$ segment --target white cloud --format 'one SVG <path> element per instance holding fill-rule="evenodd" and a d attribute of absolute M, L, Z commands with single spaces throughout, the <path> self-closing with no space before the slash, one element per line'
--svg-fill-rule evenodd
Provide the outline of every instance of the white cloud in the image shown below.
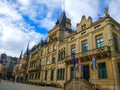
<path fill-rule="evenodd" d="M 94 19 L 96 17 L 98 10 L 99 5 L 99 1 L 98 0 L 94 0 L 94 2 L 90 0 L 73 0 L 75 1 L 69 0 L 65 0 L 65 9 L 69 17 L 71 18 L 73 26 L 75 27 L 77 23 L 79 23 L 81 19 L 81 18 L 84 14 L 86 17 L 90 16 Z"/>
<path fill-rule="evenodd" d="M 12 3 L 5 1 L 4 2 L 0 1 L 0 38 L 1 36 L 0 41 L 0 53 L 2 53 L 6 52 L 6 54 L 13 56 L 19 56 L 21 50 L 23 49 L 25 50 L 27 46 L 26 46 L 29 40 L 31 41 L 29 42 L 33 44 L 30 44 L 30 47 L 32 47 L 32 45 L 38 42 L 43 37 L 45 37 L 45 35 L 38 33 L 37 34 L 34 30 L 34 27 L 32 27 L 24 21 L 23 17 L 22 16 L 18 11 L 17 9 L 16 11 L 16 5 L 15 7 Z"/>
<path fill-rule="evenodd" d="M 109 10 L 111 17 L 112 17 L 120 23 L 120 11 L 119 13 L 120 5 L 120 0 L 111 0 L 109 4 Z"/>

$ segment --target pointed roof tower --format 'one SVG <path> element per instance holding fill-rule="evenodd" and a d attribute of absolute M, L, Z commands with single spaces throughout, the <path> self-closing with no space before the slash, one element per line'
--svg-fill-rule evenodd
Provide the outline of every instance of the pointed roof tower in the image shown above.
<path fill-rule="evenodd" d="M 22 50 L 19 57 L 19 60 L 22 59 L 23 50 Z"/>
<path fill-rule="evenodd" d="M 27 47 L 25 54 L 28 55 L 29 53 L 29 41 Z"/>
<path fill-rule="evenodd" d="M 71 20 L 70 19 L 66 17 L 66 15 L 65 11 L 63 11 L 59 19 L 58 18 L 55 26 L 61 26 L 65 28 L 67 30 L 71 30 Z"/>
<path fill-rule="evenodd" d="M 22 59 L 22 56 L 23 50 L 22 50 L 18 59 L 17 63 L 19 64 L 20 63 L 20 59 Z"/>
<path fill-rule="evenodd" d="M 64 26 L 65 26 L 66 22 L 66 17 L 67 19 L 65 11 L 63 11 L 59 19 L 57 20 L 56 25 L 57 27 L 57 25 Z"/>

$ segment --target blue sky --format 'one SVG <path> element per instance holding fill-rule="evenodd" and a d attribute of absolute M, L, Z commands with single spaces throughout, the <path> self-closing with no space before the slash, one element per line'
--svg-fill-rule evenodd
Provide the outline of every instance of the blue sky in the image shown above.
<path fill-rule="evenodd" d="M 98 19 L 98 14 L 101 14 L 99 15 L 104 16 L 104 8 L 107 6 L 109 6 L 109 12 L 111 16 L 112 17 L 120 23 L 120 11 L 119 13 L 120 5 L 120 0 L 92 0 L 94 1 L 88 0 L 74 0 L 74 3 L 73 0 L 0 0 L 0 53 L 6 53 L 7 55 L 16 56 L 18 57 L 21 51 L 26 49 L 28 41 L 30 40 L 30 48 L 34 45 L 38 43 L 42 38 L 46 38 L 47 36 L 48 31 L 50 31 L 54 26 L 56 21 L 60 16 L 60 15 L 64 8 L 65 12 L 66 10 L 67 17 L 71 19 L 72 25 L 72 29 L 75 30 L 76 28 L 76 24 L 80 22 L 82 15 L 85 15 L 86 17 L 91 16 L 94 22 L 95 21 Z"/>

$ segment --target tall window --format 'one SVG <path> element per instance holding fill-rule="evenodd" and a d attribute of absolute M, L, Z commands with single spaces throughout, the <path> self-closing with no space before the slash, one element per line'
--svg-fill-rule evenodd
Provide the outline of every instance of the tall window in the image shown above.
<path fill-rule="evenodd" d="M 117 39 L 114 35 L 113 39 L 114 45 L 116 51 L 119 52 L 118 44 Z"/>
<path fill-rule="evenodd" d="M 107 77 L 106 64 L 104 63 L 99 63 L 98 66 L 99 74 L 99 78 L 102 79 L 106 79 Z"/>
<path fill-rule="evenodd" d="M 72 45 L 71 48 L 71 55 L 75 54 L 76 52 L 76 50 L 75 45 Z"/>
<path fill-rule="evenodd" d="M 48 47 L 48 53 L 50 53 L 50 47 Z"/>
<path fill-rule="evenodd" d="M 52 63 L 55 63 L 55 57 L 52 58 Z"/>
<path fill-rule="evenodd" d="M 37 73 L 35 73 L 35 79 L 37 79 Z"/>
<path fill-rule="evenodd" d="M 62 51 L 61 54 L 61 58 L 62 60 L 65 56 L 65 51 Z"/>
<path fill-rule="evenodd" d="M 39 71 L 38 76 L 37 78 L 40 79 L 40 73 Z"/>
<path fill-rule="evenodd" d="M 60 74 L 60 69 L 58 69 L 57 74 L 57 80 L 59 80 L 59 75 L 60 77 L 59 72 Z"/>
<path fill-rule="evenodd" d="M 59 57 L 58 55 L 59 59 L 58 59 L 60 62 L 61 58 L 61 53 L 59 51 Z"/>
<path fill-rule="evenodd" d="M 49 64 L 49 58 L 47 56 L 46 61 L 46 65 Z"/>
<path fill-rule="evenodd" d="M 51 80 L 53 80 L 54 76 L 54 70 L 51 70 Z"/>
<path fill-rule="evenodd" d="M 39 65 L 40 68 L 42 64 L 42 60 L 40 60 Z"/>
<path fill-rule="evenodd" d="M 41 50 L 41 57 L 43 54 L 43 50 Z"/>
<path fill-rule="evenodd" d="M 103 38 L 104 37 L 100 36 L 96 38 L 96 42 L 97 48 L 100 48 L 104 46 L 104 43 Z"/>
<path fill-rule="evenodd" d="M 53 45 L 53 50 L 56 50 L 56 44 Z"/>
<path fill-rule="evenodd" d="M 83 52 L 87 52 L 88 50 L 88 44 L 85 40 L 85 42 L 82 42 L 82 50 Z"/>
<path fill-rule="evenodd" d="M 47 71 L 45 71 L 45 80 L 47 80 Z"/>
<path fill-rule="evenodd" d="M 74 69 L 75 68 L 71 67 L 70 77 L 73 78 L 74 78 Z"/>
<path fill-rule="evenodd" d="M 58 74 L 57 79 L 60 80 L 64 80 L 64 78 L 65 68 L 60 68 L 62 69 L 58 69 Z"/>
<path fill-rule="evenodd" d="M 119 76 L 120 78 L 120 63 L 118 63 L 118 68 Z"/>
<path fill-rule="evenodd" d="M 62 80 L 62 69 L 60 69 L 60 80 Z"/>
<path fill-rule="evenodd" d="M 63 75 L 62 73 L 62 79 L 64 80 L 65 68 L 63 68 L 63 73 L 62 71 Z"/>

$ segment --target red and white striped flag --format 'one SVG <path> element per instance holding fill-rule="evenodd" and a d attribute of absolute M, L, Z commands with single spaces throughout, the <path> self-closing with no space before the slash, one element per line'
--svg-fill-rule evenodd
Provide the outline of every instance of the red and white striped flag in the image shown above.
<path fill-rule="evenodd" d="M 78 59 L 78 65 L 80 69 L 81 71 L 82 69 L 82 65 L 79 57 Z"/>

